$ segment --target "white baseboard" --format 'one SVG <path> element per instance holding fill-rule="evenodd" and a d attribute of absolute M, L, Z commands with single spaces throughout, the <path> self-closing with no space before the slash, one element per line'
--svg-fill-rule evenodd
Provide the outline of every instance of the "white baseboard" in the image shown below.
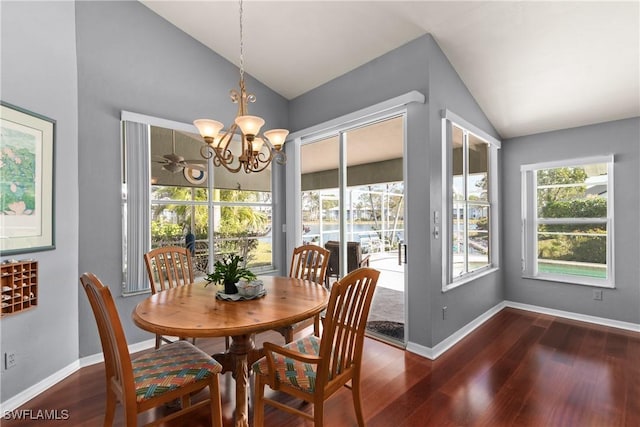
<path fill-rule="evenodd" d="M 640 332 L 640 324 L 631 323 L 593 316 L 553 309 L 526 304 L 509 301 L 503 301 L 479 316 L 469 323 L 432 348 L 423 346 L 412 342 L 407 343 L 406 350 L 432 360 L 434 360 L 448 350 L 478 327 L 494 316 L 504 308 L 508 307 L 574 320 L 596 324 L 604 326 L 627 330 L 636 332 Z"/>
<path fill-rule="evenodd" d="M 407 351 L 412 352 L 432 360 L 434 360 L 443 354 L 449 349 L 484 323 L 491 318 L 505 307 L 505 302 L 501 302 L 476 318 L 442 341 L 432 348 L 409 342 L 406 347 Z"/>
<path fill-rule="evenodd" d="M 444 353 L 464 338 L 499 312 L 505 307 L 504 301 L 503 301 L 485 312 L 469 323 L 433 347 L 433 354 L 435 359 Z"/>
<path fill-rule="evenodd" d="M 92 355 L 83 357 L 79 360 L 80 368 L 93 365 L 104 361 L 104 356 L 102 352 Z M 155 347 L 155 338 L 148 340 L 139 342 L 128 346 L 129 352 L 130 354 L 151 348 Z"/>
<path fill-rule="evenodd" d="M 411 342 L 407 342 L 406 351 L 413 353 L 431 360 L 434 360 L 435 358 L 433 355 L 433 349 L 429 347 L 424 346 Z"/>
<path fill-rule="evenodd" d="M 32 399 L 75 372 L 80 368 L 80 365 L 78 359 L 62 369 L 14 396 L 4 402 L 0 402 L 0 414 L 4 414 L 9 411 L 12 411 Z"/>
<path fill-rule="evenodd" d="M 640 324 L 638 324 L 593 316 L 559 310 L 526 304 L 509 301 L 504 301 L 505 307 L 509 307 L 549 315 L 580 321 L 621 329 L 637 332 L 640 332 Z"/>
<path fill-rule="evenodd" d="M 12 411 L 16 409 L 29 401 L 75 372 L 81 368 L 103 362 L 104 358 L 102 352 L 100 353 L 84 357 L 77 360 L 34 385 L 5 401 L 0 403 L 0 415 L 8 411 Z M 155 347 L 155 338 L 137 343 L 128 346 L 130 354 L 140 351 Z"/>

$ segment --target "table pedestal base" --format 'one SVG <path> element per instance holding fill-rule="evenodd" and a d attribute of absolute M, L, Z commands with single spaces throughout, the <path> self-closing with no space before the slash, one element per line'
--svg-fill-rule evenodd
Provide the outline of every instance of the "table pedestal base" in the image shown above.
<path fill-rule="evenodd" d="M 263 349 L 256 349 L 255 345 L 254 334 L 233 336 L 231 344 L 227 352 L 213 355 L 214 358 L 221 364 L 223 368 L 222 372 L 232 372 L 232 375 L 236 381 L 236 402 L 235 423 L 236 427 L 248 427 L 248 412 L 249 366 L 261 358 L 264 354 Z"/>

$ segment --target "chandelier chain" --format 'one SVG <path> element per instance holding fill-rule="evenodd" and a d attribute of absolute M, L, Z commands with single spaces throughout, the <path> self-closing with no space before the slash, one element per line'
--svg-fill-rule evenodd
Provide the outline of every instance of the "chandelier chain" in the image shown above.
<path fill-rule="evenodd" d="M 243 39 L 243 4 L 242 0 L 239 0 L 239 18 L 240 40 L 240 72 L 241 80 L 244 80 L 244 63 L 243 46 L 244 48 Z"/>

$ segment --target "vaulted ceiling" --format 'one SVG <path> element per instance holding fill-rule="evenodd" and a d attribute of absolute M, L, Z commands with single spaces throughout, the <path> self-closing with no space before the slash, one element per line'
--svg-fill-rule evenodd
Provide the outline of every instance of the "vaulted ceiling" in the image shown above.
<path fill-rule="evenodd" d="M 561 1 L 447 1 L 288 1 L 244 0 L 244 33 L 245 67 L 247 72 L 286 98 L 292 99 L 426 33 L 432 34 L 497 131 L 505 138 L 631 117 L 640 116 L 640 2 L 586 1 L 567 2 Z M 239 64 L 239 9 L 237 1 L 141 1 L 149 8 L 233 63 Z"/>

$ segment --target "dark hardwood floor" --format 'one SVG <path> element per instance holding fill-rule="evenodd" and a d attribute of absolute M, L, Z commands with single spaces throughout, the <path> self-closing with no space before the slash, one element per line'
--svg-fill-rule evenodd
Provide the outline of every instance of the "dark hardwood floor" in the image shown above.
<path fill-rule="evenodd" d="M 363 378 L 363 405 L 366 424 L 371 427 L 458 426 L 629 426 L 640 427 L 640 334 L 512 309 L 504 309 L 434 362 L 369 338 L 364 346 Z M 69 420 L 38 421 L 37 426 L 101 426 L 104 407 L 104 372 L 100 364 L 82 369 L 23 406 L 19 409 L 68 411 Z M 357 426 L 350 391 L 344 388 L 331 398 L 325 409 L 326 426 Z M 265 414 L 265 425 L 279 427 L 312 425 L 310 423 L 268 407 Z M 233 380 L 228 373 L 221 377 L 225 426 L 233 426 Z M 206 412 L 202 416 L 179 420 L 170 425 L 196 427 L 208 425 Z M 223 340 L 197 340 L 200 347 L 211 353 L 223 350 Z M 2 427 L 32 426 L 34 421 L 11 421 L 3 419 Z M 280 335 L 261 334 L 258 341 L 269 340 L 282 343 Z M 115 425 L 123 426 L 121 407 L 119 407 Z"/>

